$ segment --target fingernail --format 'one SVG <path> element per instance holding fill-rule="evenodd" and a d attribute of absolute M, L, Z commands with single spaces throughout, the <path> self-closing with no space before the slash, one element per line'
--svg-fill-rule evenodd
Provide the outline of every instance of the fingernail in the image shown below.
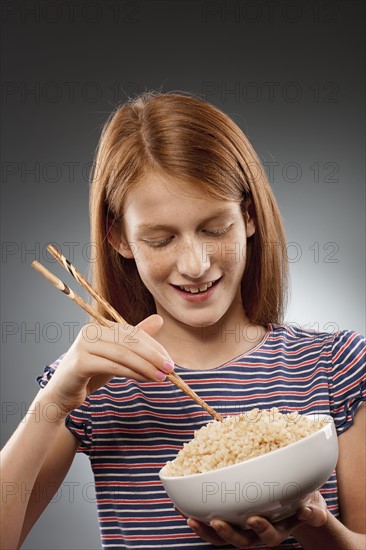
<path fill-rule="evenodd" d="M 210 525 L 215 531 L 219 533 L 223 531 L 224 527 L 224 525 L 218 521 L 214 520 L 213 519 L 210 523 Z"/>
<path fill-rule="evenodd" d="M 298 519 L 305 520 L 309 519 L 310 518 L 312 514 L 312 510 L 310 507 L 306 506 L 300 511 L 298 515 Z"/>
<path fill-rule="evenodd" d="M 256 531 L 261 529 L 262 527 L 263 529 L 263 524 L 260 520 L 254 519 L 248 519 L 247 523 L 251 529 L 252 529 Z"/>
<path fill-rule="evenodd" d="M 167 359 L 167 361 L 166 359 L 163 366 L 163 370 L 168 373 L 172 372 L 174 369 L 174 364 L 171 360 Z"/>
<path fill-rule="evenodd" d="M 164 381 L 166 377 L 166 376 L 163 372 L 159 371 L 157 371 L 156 376 L 157 377 L 159 381 Z"/>

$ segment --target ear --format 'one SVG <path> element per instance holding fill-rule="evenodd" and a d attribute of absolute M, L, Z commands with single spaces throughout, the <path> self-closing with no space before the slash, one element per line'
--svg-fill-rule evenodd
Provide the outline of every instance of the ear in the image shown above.
<path fill-rule="evenodd" d="M 121 224 L 118 220 L 111 218 L 113 217 L 107 216 L 106 227 L 107 238 L 110 245 L 120 254 L 127 259 L 133 259 L 134 257 L 133 250 L 131 244 L 125 238 Z"/>
<path fill-rule="evenodd" d="M 244 214 L 245 218 L 246 228 L 246 232 L 247 238 L 251 237 L 255 232 L 256 229 L 255 225 L 254 212 L 254 207 L 251 201 L 247 204 L 246 213 Z"/>

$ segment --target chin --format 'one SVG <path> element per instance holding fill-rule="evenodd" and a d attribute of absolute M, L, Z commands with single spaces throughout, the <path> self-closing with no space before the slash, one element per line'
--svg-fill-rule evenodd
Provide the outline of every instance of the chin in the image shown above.
<path fill-rule="evenodd" d="M 201 328 L 212 326 L 218 323 L 224 314 L 223 312 L 222 314 L 208 317 L 206 316 L 202 316 L 202 318 L 197 318 L 195 315 L 195 318 L 183 319 L 180 321 L 187 325 L 192 327 Z"/>

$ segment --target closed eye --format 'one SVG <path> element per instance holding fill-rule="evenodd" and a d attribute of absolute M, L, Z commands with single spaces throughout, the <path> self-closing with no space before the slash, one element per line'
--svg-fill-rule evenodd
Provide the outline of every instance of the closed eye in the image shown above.
<path fill-rule="evenodd" d="M 232 224 L 224 228 L 216 229 L 205 230 L 205 233 L 212 236 L 220 236 L 225 234 L 229 231 L 232 226 Z"/>
<path fill-rule="evenodd" d="M 175 237 L 171 236 L 167 238 L 162 240 L 156 241 L 151 241 L 144 239 L 143 240 L 147 245 L 153 248 L 157 248 L 166 246 L 166 245 Z"/>
<path fill-rule="evenodd" d="M 143 240 L 149 247 L 156 248 L 161 248 L 168 245 L 174 238 L 173 234 L 167 238 L 160 240 L 155 241 L 144 239 Z M 223 228 L 215 229 L 208 229 L 202 231 L 207 235 L 214 237 L 219 237 L 225 234 L 229 231 L 233 224 L 231 224 L 228 226 Z"/>

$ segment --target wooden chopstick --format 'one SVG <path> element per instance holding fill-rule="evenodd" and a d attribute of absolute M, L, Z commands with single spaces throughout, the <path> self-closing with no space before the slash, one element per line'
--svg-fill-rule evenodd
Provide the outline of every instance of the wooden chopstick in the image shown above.
<path fill-rule="evenodd" d="M 90 315 L 94 317 L 97 322 L 104 326 L 111 328 L 113 327 L 113 323 L 109 322 L 97 311 L 93 308 L 64 283 L 59 278 L 55 276 L 47 269 L 41 264 L 36 260 L 32 262 L 32 267 L 41 274 L 59 290 L 76 303 Z"/>
<path fill-rule="evenodd" d="M 112 328 L 113 324 L 106 319 L 96 310 L 86 302 L 64 283 L 37 261 L 32 261 L 32 267 L 41 274 L 59 290 L 76 303 L 97 321 L 102 325 Z M 117 322 L 125 324 L 127 323 L 118 312 L 101 296 L 100 296 L 90 284 L 78 271 L 53 245 L 49 245 L 48 250 L 75 279 L 104 307 Z M 192 390 L 174 371 L 166 375 L 168 379 L 178 387 L 205 410 L 215 419 L 219 421 L 223 420 L 222 416 L 211 407 Z"/>
<path fill-rule="evenodd" d="M 96 301 L 100 303 L 116 322 L 125 324 L 126 322 L 118 312 L 97 292 L 87 280 L 71 263 L 54 245 L 51 244 L 47 246 L 47 249 L 54 257 L 77 281 L 82 286 L 91 294 Z"/>

